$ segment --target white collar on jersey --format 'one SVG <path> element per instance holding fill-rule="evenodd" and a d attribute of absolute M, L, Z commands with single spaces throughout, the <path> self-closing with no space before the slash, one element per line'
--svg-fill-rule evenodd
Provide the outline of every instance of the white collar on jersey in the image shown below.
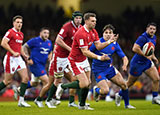
<path fill-rule="evenodd" d="M 71 21 L 72 24 L 75 28 L 79 28 L 80 26 L 80 25 L 77 27 L 73 21 Z"/>
<path fill-rule="evenodd" d="M 86 28 L 86 24 L 84 24 L 84 28 L 89 34 L 89 30 Z"/>
<path fill-rule="evenodd" d="M 12 27 L 13 31 L 18 32 L 13 26 L 13 29 Z"/>

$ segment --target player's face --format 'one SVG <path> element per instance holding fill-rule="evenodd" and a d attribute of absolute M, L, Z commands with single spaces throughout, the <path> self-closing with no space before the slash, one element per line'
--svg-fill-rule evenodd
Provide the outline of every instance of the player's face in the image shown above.
<path fill-rule="evenodd" d="M 156 27 L 152 25 L 151 24 L 148 28 L 147 26 L 146 32 L 152 37 L 153 37 L 156 31 Z"/>
<path fill-rule="evenodd" d="M 106 29 L 103 33 L 103 37 L 106 41 L 110 39 L 114 34 L 113 35 L 113 30 L 109 29 Z"/>
<path fill-rule="evenodd" d="M 44 40 L 47 40 L 49 37 L 49 30 L 45 29 L 46 30 L 42 30 L 40 33 L 40 37 Z"/>
<path fill-rule="evenodd" d="M 22 19 L 17 18 L 13 23 L 14 28 L 18 31 L 20 31 L 22 27 L 23 21 L 22 23 Z"/>
<path fill-rule="evenodd" d="M 81 16 L 77 16 L 74 18 L 74 22 L 76 26 L 79 26 L 80 25 L 82 21 L 82 17 Z"/>
<path fill-rule="evenodd" d="M 86 25 L 87 24 L 89 29 L 91 30 L 95 28 L 96 24 L 96 18 L 95 17 L 91 17 L 86 21 Z"/>

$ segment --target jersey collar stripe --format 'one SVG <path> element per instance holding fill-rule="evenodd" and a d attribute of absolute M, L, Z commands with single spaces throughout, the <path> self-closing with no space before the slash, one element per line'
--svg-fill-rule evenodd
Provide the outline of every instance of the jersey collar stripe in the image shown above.
<path fill-rule="evenodd" d="M 11 28 L 14 30 L 12 31 L 18 32 L 15 28 Z"/>
<path fill-rule="evenodd" d="M 89 31 L 86 27 L 86 25 L 84 25 L 85 32 L 86 30 L 89 34 Z"/>

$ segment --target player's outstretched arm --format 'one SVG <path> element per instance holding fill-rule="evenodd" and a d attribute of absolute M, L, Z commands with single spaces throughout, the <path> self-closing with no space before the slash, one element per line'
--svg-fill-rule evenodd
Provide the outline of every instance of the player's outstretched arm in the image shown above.
<path fill-rule="evenodd" d="M 108 46 L 110 44 L 116 41 L 117 41 L 117 40 L 119 36 L 118 33 L 117 35 L 113 35 L 112 38 L 107 41 L 102 43 L 99 41 L 95 42 L 94 44 L 95 44 L 97 50 L 101 50 Z"/>

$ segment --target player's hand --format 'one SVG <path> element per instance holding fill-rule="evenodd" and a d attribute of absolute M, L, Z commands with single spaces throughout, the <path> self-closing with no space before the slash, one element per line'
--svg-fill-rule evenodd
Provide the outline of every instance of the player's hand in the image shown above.
<path fill-rule="evenodd" d="M 28 60 L 27 61 L 28 66 L 29 65 L 33 65 L 33 61 L 34 60 L 30 59 Z"/>
<path fill-rule="evenodd" d="M 153 59 L 158 66 L 159 62 L 157 58 L 153 58 Z"/>
<path fill-rule="evenodd" d="M 116 35 L 115 33 L 111 38 L 112 39 L 107 40 L 111 43 L 117 41 L 117 40 L 119 36 L 119 34 Z"/>
<path fill-rule="evenodd" d="M 152 61 L 152 55 L 148 56 L 145 56 L 146 58 Z"/>
<path fill-rule="evenodd" d="M 16 57 L 20 56 L 20 53 L 16 52 L 15 53 L 14 51 L 13 56 Z"/>
<path fill-rule="evenodd" d="M 122 68 L 123 71 L 127 71 L 127 66 L 125 65 L 123 65 Z"/>
<path fill-rule="evenodd" d="M 24 54 L 22 55 L 25 61 L 27 61 L 29 57 L 28 55 Z"/>
<path fill-rule="evenodd" d="M 101 57 L 101 61 L 111 60 L 110 59 L 110 58 L 107 54 L 103 54 Z"/>

